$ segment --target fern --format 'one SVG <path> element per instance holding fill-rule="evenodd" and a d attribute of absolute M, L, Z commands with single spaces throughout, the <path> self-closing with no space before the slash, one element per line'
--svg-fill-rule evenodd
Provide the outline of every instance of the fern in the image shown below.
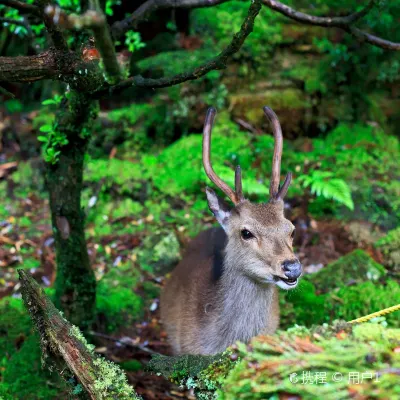
<path fill-rule="evenodd" d="M 347 183 L 341 179 L 335 178 L 333 172 L 316 170 L 307 175 L 303 175 L 297 178 L 301 183 L 304 188 L 309 188 L 312 194 L 333 200 L 348 207 L 350 210 L 354 210 L 354 204 L 351 195 L 351 190 Z"/>

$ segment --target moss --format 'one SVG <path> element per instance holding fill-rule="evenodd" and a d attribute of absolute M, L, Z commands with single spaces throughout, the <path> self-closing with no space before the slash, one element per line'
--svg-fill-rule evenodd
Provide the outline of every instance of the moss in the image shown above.
<path fill-rule="evenodd" d="M 155 356 L 149 364 L 152 370 L 185 387 L 194 390 L 197 399 L 204 400 L 224 399 L 228 400 L 245 399 L 271 399 L 280 398 L 283 393 L 306 399 L 326 398 L 332 400 L 346 399 L 355 386 L 350 379 L 352 373 L 366 374 L 363 383 L 359 388 L 366 397 L 382 399 L 389 398 L 397 398 L 399 391 L 397 374 L 380 374 L 384 370 L 397 369 L 400 365 L 400 354 L 394 351 L 400 343 L 400 329 L 387 329 L 381 324 L 367 323 L 353 326 L 343 321 L 336 321 L 331 325 L 326 324 L 309 329 L 299 326 L 287 332 L 278 331 L 275 335 L 254 337 L 248 346 L 238 342 L 231 350 L 217 356 L 181 356 L 175 357 Z M 309 379 L 314 379 L 317 373 L 323 373 L 327 383 L 315 382 L 311 384 L 302 384 L 304 370 Z M 334 374 L 341 374 L 342 379 L 333 379 Z M 375 382 L 378 372 L 380 383 Z"/>
<path fill-rule="evenodd" d="M 243 118 L 254 126 L 259 127 L 266 125 L 267 121 L 262 111 L 262 107 L 266 105 L 270 106 L 279 116 L 280 122 L 284 131 L 288 133 L 296 132 L 300 130 L 302 120 L 304 120 L 304 114 L 306 109 L 310 107 L 309 101 L 304 93 L 300 90 L 295 88 L 271 89 L 260 88 L 260 92 L 244 93 L 239 93 L 230 97 L 230 105 L 233 109 L 232 113 L 234 118 Z"/>
<path fill-rule="evenodd" d="M 140 399 L 135 393 L 132 387 L 128 384 L 126 376 L 120 368 L 120 367 L 115 364 L 100 357 L 94 360 L 94 364 L 97 368 L 102 379 L 97 379 L 94 384 L 94 387 L 98 390 L 102 392 L 105 400 L 120 399 L 128 399 L 132 400 L 136 399 Z"/>
<path fill-rule="evenodd" d="M 300 338 L 284 332 L 279 332 L 272 336 L 261 336 L 253 339 L 250 346 L 238 345 L 237 355 L 241 360 L 228 376 L 218 394 L 220 399 L 255 399 L 277 398 L 284 393 L 305 399 L 324 398 L 334 400 L 349 398 L 349 393 L 356 393 L 366 398 L 397 398 L 399 394 L 398 377 L 394 374 L 380 374 L 381 370 L 400 367 L 400 355 L 393 350 L 399 345 L 400 330 L 386 329 L 379 325 L 368 323 L 336 333 L 327 330 L 320 330 L 318 335 L 311 332 L 309 336 Z M 365 377 L 362 383 L 352 382 L 351 375 L 355 373 Z M 325 376 L 326 384 L 320 382 Z M 379 382 L 376 382 L 376 377 L 379 372 Z M 334 379 L 335 374 L 343 379 Z M 314 379 L 319 375 L 319 380 Z"/>
<path fill-rule="evenodd" d="M 31 333 L 32 328 L 32 324 L 28 314 L 25 310 L 21 299 L 11 298 L 6 298 L 0 301 L 0 352 L 1 356 L 9 358 L 17 349 L 18 343 Z"/>
<path fill-rule="evenodd" d="M 14 399 L 29 400 L 45 400 L 58 399 L 61 397 L 65 398 L 69 390 L 57 373 L 50 373 L 46 370 L 42 368 L 41 353 L 39 337 L 37 334 L 31 334 L 24 342 L 21 348 L 15 351 L 10 359 L 6 362 L 0 386 L 0 394 L 2 394 L 2 390 Z"/>
<path fill-rule="evenodd" d="M 122 368 L 126 371 L 135 372 L 143 369 L 143 366 L 141 362 L 137 360 L 130 360 L 128 361 L 122 362 L 119 364 L 121 368 Z"/>
<path fill-rule="evenodd" d="M 112 331 L 123 325 L 129 324 L 138 319 L 142 316 L 143 308 L 143 299 L 138 295 L 134 291 L 138 283 L 139 277 L 137 270 L 134 270 L 130 264 L 125 264 L 114 268 L 104 276 L 98 284 L 97 290 L 96 305 L 98 319 L 105 321 L 105 329 Z"/>
<path fill-rule="evenodd" d="M 353 286 L 337 288 L 326 294 L 317 294 L 316 285 L 309 281 L 303 279 L 295 290 L 288 292 L 280 292 L 281 319 L 279 325 L 283 328 L 287 328 L 295 324 L 309 326 L 326 323 L 335 318 L 340 318 L 349 321 L 397 304 L 400 297 L 400 288 L 397 282 L 388 280 L 385 285 L 367 281 Z M 391 326 L 396 327 L 400 327 L 400 320 L 398 315 L 394 312 L 385 316 L 387 323 Z"/>
<path fill-rule="evenodd" d="M 153 356 L 148 366 L 151 371 L 163 376 L 173 382 L 189 389 L 194 389 L 197 398 L 203 400 L 211 400 L 216 399 L 215 391 L 220 388 L 223 380 L 236 363 L 230 359 L 231 353 L 232 352 L 228 351 L 221 354 L 211 356 L 191 355 L 187 355 L 171 357 L 161 355 Z"/>
<path fill-rule="evenodd" d="M 158 231 L 149 236 L 145 237 L 137 253 L 139 264 L 143 269 L 159 273 L 165 273 L 170 271 L 180 260 L 180 245 L 178 239 L 173 231 L 165 232 Z"/>
<path fill-rule="evenodd" d="M 378 240 L 374 245 L 384 254 L 384 261 L 393 274 L 400 277 L 400 227 L 388 232 L 386 236 Z"/>
<path fill-rule="evenodd" d="M 376 262 L 366 253 L 362 250 L 358 249 L 340 258 L 336 261 L 328 265 L 315 274 L 313 274 L 310 278 L 317 288 L 319 292 L 325 293 L 333 289 L 351 284 L 364 282 L 367 281 L 376 281 L 386 274 L 386 271 L 384 267 Z"/>

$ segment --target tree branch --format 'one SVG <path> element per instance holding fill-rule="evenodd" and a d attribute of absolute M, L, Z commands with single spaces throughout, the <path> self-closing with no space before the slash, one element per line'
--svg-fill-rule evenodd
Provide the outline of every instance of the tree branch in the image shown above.
<path fill-rule="evenodd" d="M 105 15 L 99 10 L 87 10 L 83 15 L 72 14 L 68 15 L 58 7 L 48 6 L 45 11 L 48 16 L 52 19 L 53 23 L 58 25 L 66 29 L 77 29 L 88 28 L 92 30 L 95 40 L 95 47 L 99 50 L 107 77 L 110 83 L 115 83 L 119 81 L 121 75 L 121 71 L 116 56 L 114 44 L 111 37 Z"/>
<path fill-rule="evenodd" d="M 161 88 L 176 85 L 186 81 L 198 79 L 213 70 L 220 70 L 226 68 L 226 64 L 229 58 L 234 54 L 239 51 L 245 40 L 253 30 L 254 22 L 261 8 L 261 0 L 251 0 L 247 16 L 242 25 L 240 31 L 235 34 L 230 44 L 215 58 L 191 71 L 186 72 L 172 76 L 158 79 L 144 78 L 140 75 L 128 79 L 116 85 L 107 87 L 93 93 L 94 98 L 99 98 L 105 95 L 111 95 L 133 86 L 145 88 Z"/>
<path fill-rule="evenodd" d="M 367 42 L 375 46 L 391 50 L 400 50 L 400 43 L 388 41 L 351 26 L 351 25 L 359 20 L 367 14 L 376 4 L 376 0 L 371 0 L 363 10 L 343 17 L 320 17 L 314 16 L 300 12 L 278 1 L 272 0 L 262 0 L 263 4 L 269 8 L 291 19 L 304 24 L 333 28 L 337 28 L 342 29 L 355 37 L 361 41 Z"/>
<path fill-rule="evenodd" d="M 137 399 L 132 387 L 128 385 L 124 373 L 117 366 L 94 354 L 92 350 L 79 330 L 64 319 L 54 305 L 44 293 L 43 289 L 38 285 L 34 279 L 23 270 L 18 270 L 23 300 L 33 320 L 40 335 L 42 349 L 45 355 L 51 355 L 58 369 L 65 365 L 78 380 L 84 388 L 91 399 L 103 399 L 114 398 L 130 400 Z"/>
<path fill-rule="evenodd" d="M 8 57 L 0 57 L 0 82 L 31 82 L 44 79 L 52 79 L 56 78 L 60 75 L 69 75 L 74 74 L 79 61 L 74 53 L 61 53 L 53 49 L 52 49 L 38 55 L 30 56 Z"/>
<path fill-rule="evenodd" d="M 112 26 L 111 29 L 112 34 L 115 39 L 119 38 L 126 32 L 137 27 L 138 23 L 147 19 L 150 14 L 158 10 L 164 9 L 183 8 L 189 9 L 192 8 L 211 7 L 228 1 L 230 0 L 148 0 L 136 9 L 130 16 L 123 20 L 115 22 Z"/>
<path fill-rule="evenodd" d="M 0 0 L 0 4 L 3 5 L 16 9 L 22 13 L 27 13 L 35 15 L 40 16 L 40 10 L 37 6 L 30 4 L 24 3 L 20 1 L 16 0 Z"/>

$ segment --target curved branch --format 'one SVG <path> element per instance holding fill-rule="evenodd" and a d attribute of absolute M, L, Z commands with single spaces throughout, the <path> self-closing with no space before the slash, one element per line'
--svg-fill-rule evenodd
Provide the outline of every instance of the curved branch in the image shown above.
<path fill-rule="evenodd" d="M 215 58 L 191 71 L 186 72 L 172 76 L 158 79 L 146 78 L 139 76 L 132 77 L 116 85 L 103 88 L 93 93 L 94 98 L 99 98 L 107 95 L 111 95 L 133 86 L 145 88 L 160 88 L 172 86 L 182 83 L 186 81 L 198 79 L 213 70 L 219 70 L 224 69 L 229 58 L 234 54 L 239 51 L 245 40 L 253 30 L 254 22 L 261 8 L 261 0 L 252 0 L 246 18 L 243 23 L 239 32 L 234 35 L 230 44 Z"/>
<path fill-rule="evenodd" d="M 21 12 L 26 14 L 26 13 L 34 15 L 40 16 L 40 10 L 37 6 L 30 4 L 25 3 L 17 0 L 0 0 L 0 5 L 9 6 L 7 7 L 13 8 Z"/>
<path fill-rule="evenodd" d="M 115 22 L 112 26 L 111 31 L 114 38 L 118 39 L 126 32 L 131 29 L 136 28 L 139 22 L 146 20 L 151 13 L 161 9 L 185 8 L 187 9 L 194 8 L 211 7 L 228 1 L 230 0 L 179 0 L 181 1 L 173 0 L 148 0 L 136 9 L 130 16 L 123 20 Z"/>
<path fill-rule="evenodd" d="M 342 29 L 355 37 L 361 41 L 367 42 L 375 46 L 391 50 L 400 50 L 400 43 L 392 42 L 366 32 L 357 28 L 351 26 L 351 24 L 359 20 L 367 14 L 376 4 L 376 0 L 371 0 L 365 8 L 358 12 L 342 17 L 319 17 L 310 15 L 296 10 L 278 1 L 272 0 L 262 0 L 263 4 L 269 8 L 291 19 L 304 24 L 319 26 L 330 28 L 337 28 Z"/>

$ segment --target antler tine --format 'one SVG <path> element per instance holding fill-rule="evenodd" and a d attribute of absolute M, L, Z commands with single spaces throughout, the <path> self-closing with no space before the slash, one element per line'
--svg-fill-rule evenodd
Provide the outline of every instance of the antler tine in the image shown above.
<path fill-rule="evenodd" d="M 213 183 L 223 191 L 231 200 L 234 204 L 238 204 L 240 200 L 235 192 L 225 183 L 218 177 L 212 167 L 210 159 L 211 139 L 211 133 L 216 113 L 216 109 L 214 107 L 210 107 L 207 111 L 203 131 L 203 164 L 205 171 L 207 175 Z"/>
<path fill-rule="evenodd" d="M 291 181 L 292 176 L 289 172 L 281 188 L 280 185 L 281 159 L 282 154 L 283 144 L 283 137 L 281 127 L 278 118 L 272 109 L 266 106 L 262 108 L 265 114 L 271 122 L 275 142 L 274 147 L 274 152 L 273 157 L 271 179 L 269 192 L 272 200 L 282 200 L 286 194 Z"/>
<path fill-rule="evenodd" d="M 240 165 L 237 165 L 235 171 L 235 190 L 236 196 L 239 202 L 243 200 L 242 181 L 241 169 Z"/>

